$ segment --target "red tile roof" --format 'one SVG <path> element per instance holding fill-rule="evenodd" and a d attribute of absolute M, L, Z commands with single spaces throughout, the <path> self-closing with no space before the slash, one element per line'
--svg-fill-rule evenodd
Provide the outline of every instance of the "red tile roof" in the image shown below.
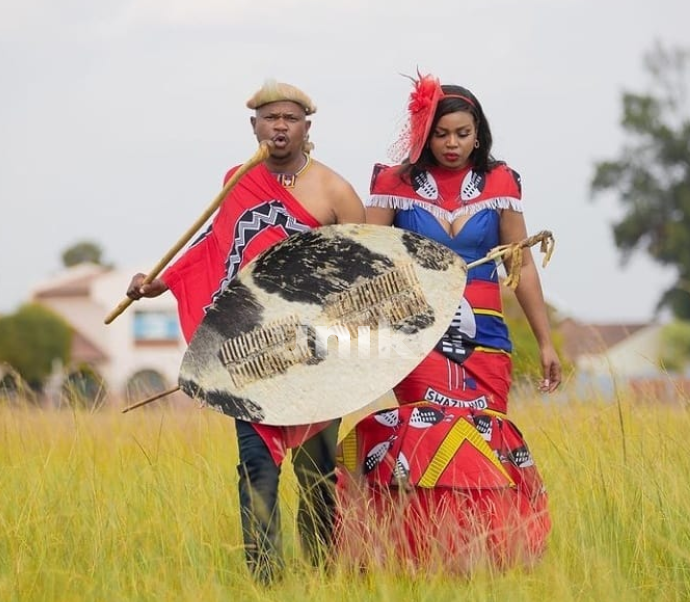
<path fill-rule="evenodd" d="M 71 352 L 71 358 L 73 362 L 78 364 L 85 363 L 96 365 L 108 359 L 108 357 L 102 349 L 90 340 L 80 331 L 74 330 Z"/>
<path fill-rule="evenodd" d="M 587 354 L 598 354 L 603 352 L 649 325 L 645 323 L 598 324 L 581 323 L 572 319 L 566 319 L 557 326 L 563 338 L 563 351 L 572 362 L 580 356 Z"/>
<path fill-rule="evenodd" d="M 40 284 L 35 290 L 33 294 L 33 299 L 38 300 L 47 298 L 66 297 L 85 296 L 89 294 L 92 282 L 99 276 L 111 270 L 111 268 L 95 264 L 84 263 L 66 269 L 62 272 L 54 277 Z"/>

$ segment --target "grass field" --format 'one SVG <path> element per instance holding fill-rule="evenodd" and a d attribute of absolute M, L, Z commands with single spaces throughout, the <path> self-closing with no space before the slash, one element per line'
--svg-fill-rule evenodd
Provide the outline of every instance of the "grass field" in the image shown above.
<path fill-rule="evenodd" d="M 319 574 L 302 563 L 297 549 L 294 513 L 296 506 L 295 481 L 289 470 L 283 482 L 283 522 L 289 571 L 283 582 L 269 589 L 258 588 L 249 580 L 243 560 L 236 489 L 236 453 L 232 421 L 214 412 L 191 407 L 172 410 L 164 404 L 124 414 L 106 409 L 95 413 L 0 407 L 0 601 L 243 601 L 250 600 L 405 601 L 503 600 L 690 601 L 690 410 L 656 404 L 635 405 L 624 399 L 616 403 L 544 403 L 536 400 L 517 403 L 511 416 L 528 440 L 549 490 L 554 526 L 546 556 L 534 570 L 500 574 L 481 573 L 468 580 L 435 574 L 414 577 L 383 573 L 354 576 L 337 569 L 330 575 Z"/>

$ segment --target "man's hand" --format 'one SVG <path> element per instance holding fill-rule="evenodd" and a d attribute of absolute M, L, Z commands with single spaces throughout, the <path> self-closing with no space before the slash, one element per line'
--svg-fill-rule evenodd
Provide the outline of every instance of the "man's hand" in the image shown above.
<path fill-rule="evenodd" d="M 151 298 L 156 297 L 169 289 L 163 280 L 156 278 L 151 282 L 147 284 L 143 284 L 146 277 L 146 274 L 138 273 L 133 276 L 126 293 L 126 294 L 130 299 L 137 300 L 143 297 Z"/>

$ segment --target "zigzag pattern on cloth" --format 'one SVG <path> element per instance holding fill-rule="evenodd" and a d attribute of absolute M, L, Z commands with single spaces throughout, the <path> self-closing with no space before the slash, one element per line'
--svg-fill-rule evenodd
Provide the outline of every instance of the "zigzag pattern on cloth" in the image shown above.
<path fill-rule="evenodd" d="M 250 243 L 252 239 L 267 227 L 279 226 L 289 235 L 310 230 L 310 228 L 296 220 L 279 201 L 273 200 L 254 208 L 248 209 L 236 222 L 233 247 L 226 264 L 226 277 L 222 282 L 220 290 L 224 289 L 227 285 L 238 273 L 241 263 L 245 247 Z"/>

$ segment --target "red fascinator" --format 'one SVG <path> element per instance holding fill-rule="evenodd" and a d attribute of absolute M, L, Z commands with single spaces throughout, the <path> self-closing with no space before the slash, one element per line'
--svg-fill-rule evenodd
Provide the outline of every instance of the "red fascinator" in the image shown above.
<path fill-rule="evenodd" d="M 438 103 L 443 94 L 439 80 L 430 74 L 423 76 L 417 72 L 418 79 L 410 78 L 414 86 L 408 101 L 408 120 L 401 133 L 400 138 L 392 145 L 390 154 L 394 160 L 399 161 L 408 156 L 411 163 L 416 163 L 420 156 L 430 131 Z"/>

